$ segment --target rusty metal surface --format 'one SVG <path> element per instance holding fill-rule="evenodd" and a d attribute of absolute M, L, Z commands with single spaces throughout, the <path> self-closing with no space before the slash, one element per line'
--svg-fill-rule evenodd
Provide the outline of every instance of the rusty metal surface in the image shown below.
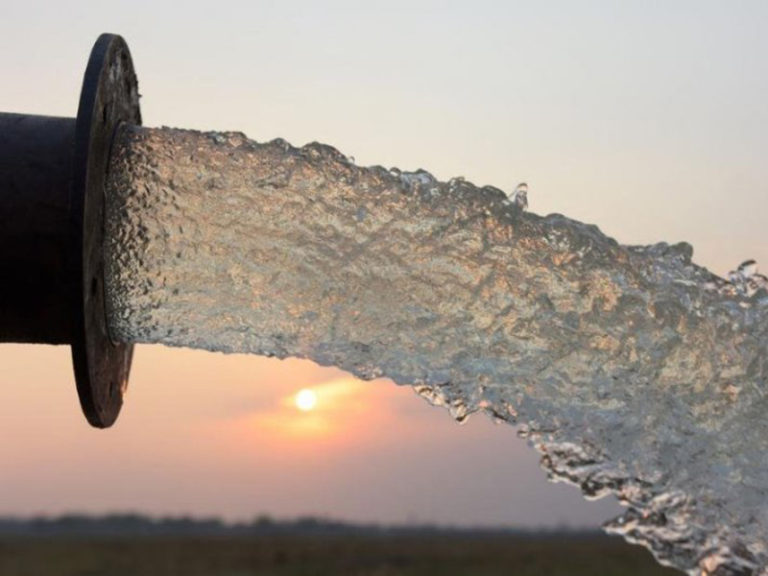
<path fill-rule="evenodd" d="M 112 342 L 107 331 L 104 291 L 104 257 L 103 253 L 105 185 L 112 139 L 116 128 L 122 122 L 141 124 L 137 79 L 127 45 L 119 35 L 103 34 L 95 44 L 85 74 L 76 124 L 75 155 L 73 186 L 71 253 L 74 266 L 75 290 L 72 301 L 73 321 L 72 353 L 78 392 L 82 409 L 89 422 L 96 427 L 107 427 L 114 423 L 121 408 L 128 380 L 133 351 L 132 345 Z"/>

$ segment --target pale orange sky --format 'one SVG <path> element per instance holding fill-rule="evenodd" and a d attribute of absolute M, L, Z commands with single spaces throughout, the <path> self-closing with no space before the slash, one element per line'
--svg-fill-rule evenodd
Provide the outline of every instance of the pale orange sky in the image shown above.
<path fill-rule="evenodd" d="M 547 483 L 534 454 L 509 426 L 496 425 L 480 415 L 459 427 L 444 410 L 432 407 L 410 390 L 386 381 L 360 382 L 335 369 L 321 368 L 307 361 L 266 359 L 151 346 L 138 346 L 127 402 L 116 427 L 106 431 L 91 430 L 79 414 L 67 347 L 4 345 L 0 372 L 0 460 L 3 464 L 1 513 L 50 513 L 72 511 L 138 510 L 153 513 L 188 513 L 222 515 L 231 519 L 249 519 L 264 511 L 279 516 L 314 514 L 354 520 L 393 522 L 432 521 L 456 524 L 556 525 L 561 522 L 594 526 L 617 508 L 609 503 L 586 503 L 574 488 Z M 317 391 L 318 407 L 309 413 L 299 412 L 292 397 L 303 386 Z"/>
<path fill-rule="evenodd" d="M 561 213 L 595 224 L 624 243 L 689 240 L 695 247 L 694 259 L 722 274 L 748 257 L 768 266 L 768 247 L 763 223 L 768 206 L 764 152 L 768 147 L 767 3 L 685 0 L 663 3 L 477 1 L 470 3 L 392 1 L 388 3 L 237 1 L 171 3 L 166 1 L 58 2 L 52 0 L 8 3 L 0 23 L 0 111 L 73 116 L 91 43 L 104 30 L 124 34 L 132 50 L 139 78 L 145 124 L 241 130 L 259 141 L 281 136 L 297 145 L 317 139 L 334 145 L 361 163 L 427 169 L 444 179 L 455 175 L 508 190 L 526 179 L 532 211 Z M 385 382 L 355 383 L 339 372 L 309 364 L 138 346 L 126 407 L 116 427 L 103 433 L 88 428 L 79 413 L 67 348 L 0 345 L 0 514 L 114 509 L 249 517 L 262 512 L 284 515 L 315 513 L 360 520 L 551 525 L 564 521 L 596 525 L 617 508 L 608 502 L 584 503 L 575 488 L 545 483 L 534 453 L 508 429 L 477 416 L 462 428 L 407 390 Z M 283 403 L 299 389 L 310 385 L 321 393 L 317 412 L 303 415 Z M 335 403 L 324 405 L 323 392 L 334 391 Z"/>

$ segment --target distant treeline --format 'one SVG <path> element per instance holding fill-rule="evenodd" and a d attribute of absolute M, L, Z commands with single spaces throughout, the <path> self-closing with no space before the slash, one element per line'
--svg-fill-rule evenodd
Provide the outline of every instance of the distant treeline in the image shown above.
<path fill-rule="evenodd" d="M 419 525 L 387 525 L 350 523 L 315 517 L 306 517 L 290 520 L 279 520 L 266 516 L 260 516 L 252 521 L 229 523 L 217 518 L 200 518 L 184 516 L 155 518 L 139 514 L 113 514 L 98 516 L 70 514 L 56 517 L 38 517 L 30 518 L 0 517 L 0 535 L 47 536 L 61 535 L 94 536 L 145 535 L 236 536 L 293 534 L 297 535 L 332 534 L 396 535 L 401 536 L 410 534 L 419 535 L 435 534 L 465 536 L 513 535 L 543 537 L 593 537 L 601 532 L 566 527 L 539 530 L 509 527 L 449 527 L 425 524 Z"/>

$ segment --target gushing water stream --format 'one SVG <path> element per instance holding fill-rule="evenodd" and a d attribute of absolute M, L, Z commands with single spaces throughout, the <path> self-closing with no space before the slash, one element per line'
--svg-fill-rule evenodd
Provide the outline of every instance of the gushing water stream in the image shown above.
<path fill-rule="evenodd" d="M 768 368 L 768 296 L 764 280 L 749 262 L 727 281 L 692 263 L 690 245 L 622 246 L 593 227 L 559 215 L 537 216 L 493 187 L 479 188 L 461 179 L 438 183 L 429 173 L 358 167 L 332 148 L 318 144 L 295 148 L 280 139 L 260 145 L 240 134 L 125 127 L 116 140 L 108 185 L 107 252 L 107 291 L 110 331 L 116 340 L 302 358 L 339 367 L 367 380 L 385 376 L 448 408 L 459 421 L 478 409 L 519 428 L 540 452 L 552 477 L 578 484 L 589 498 L 614 492 L 628 509 L 606 529 L 648 546 L 660 561 L 695 574 L 768 574 L 768 426 L 766 392 Z"/>

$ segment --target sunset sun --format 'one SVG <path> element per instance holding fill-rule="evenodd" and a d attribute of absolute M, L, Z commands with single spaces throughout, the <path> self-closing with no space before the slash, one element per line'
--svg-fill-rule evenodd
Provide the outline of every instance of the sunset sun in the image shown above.
<path fill-rule="evenodd" d="M 317 399 L 316 393 L 313 390 L 304 388 L 298 392 L 295 397 L 295 403 L 297 408 L 302 411 L 307 412 L 312 410 L 316 407 Z"/>

